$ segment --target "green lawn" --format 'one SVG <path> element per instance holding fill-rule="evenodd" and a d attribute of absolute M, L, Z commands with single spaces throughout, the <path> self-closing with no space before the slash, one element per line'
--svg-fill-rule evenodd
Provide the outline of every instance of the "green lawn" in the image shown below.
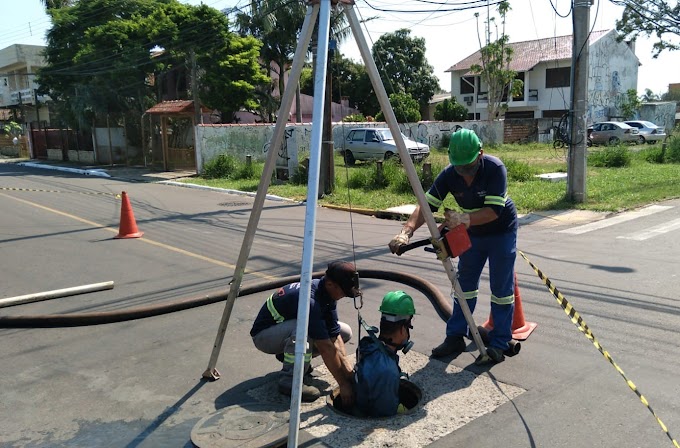
<path fill-rule="evenodd" d="M 587 167 L 587 202 L 580 204 L 572 204 L 565 199 L 566 181 L 551 182 L 535 178 L 534 174 L 554 172 L 567 172 L 564 150 L 554 150 L 551 145 L 541 144 L 501 145 L 495 148 L 486 148 L 487 153 L 501 158 L 508 166 L 509 178 L 508 192 L 515 202 L 520 213 L 543 210 L 569 209 L 574 208 L 601 211 L 619 211 L 666 199 L 680 197 L 680 165 L 671 163 L 661 164 L 646 162 L 644 153 L 655 149 L 651 146 L 631 146 L 627 148 L 631 155 L 630 166 L 618 168 Z M 383 210 L 390 207 L 406 204 L 415 204 L 416 200 L 402 166 L 385 162 L 383 180 L 376 179 L 376 164 L 358 162 L 355 166 L 345 167 L 339 155 L 335 159 L 336 180 L 334 193 L 323 197 L 319 203 L 375 210 Z M 255 177 L 248 179 L 208 179 L 197 177 L 183 180 L 187 182 L 245 191 L 256 191 L 259 183 L 263 164 L 255 164 Z M 277 185 L 271 184 L 267 193 L 298 200 L 306 199 L 306 183 L 289 182 Z M 448 162 L 446 151 L 434 148 L 428 161 L 435 176 Z M 455 208 L 453 200 L 450 195 L 444 205 Z M 420 177 L 422 173 L 422 163 L 416 166 Z M 605 148 L 589 148 L 589 151 L 603 151 Z"/>

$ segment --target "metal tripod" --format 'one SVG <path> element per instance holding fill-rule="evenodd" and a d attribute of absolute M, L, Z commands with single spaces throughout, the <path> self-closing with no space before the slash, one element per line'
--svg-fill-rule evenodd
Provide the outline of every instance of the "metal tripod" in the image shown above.
<path fill-rule="evenodd" d="M 278 148 L 282 143 L 287 120 L 317 17 L 319 18 L 317 54 L 314 83 L 313 121 L 310 145 L 310 161 L 308 171 L 308 184 L 300 282 L 300 303 L 297 320 L 294 377 L 291 399 L 288 447 L 297 447 L 300 418 L 301 395 L 309 316 L 309 301 L 313 268 L 316 215 L 322 141 L 323 109 L 325 102 L 325 86 L 330 28 L 331 6 L 339 6 L 344 10 L 387 123 L 395 140 L 401 160 L 432 238 L 432 243 L 438 253 L 452 285 L 452 294 L 460 298 L 459 303 L 480 354 L 486 357 L 486 350 L 476 326 L 457 279 L 456 270 L 442 243 L 436 222 L 431 212 L 383 84 L 360 27 L 360 23 L 353 8 L 354 0 L 311 0 L 308 4 L 304 22 L 293 60 L 288 83 L 284 91 L 271 142 L 271 148 Z M 216 381 L 220 376 L 216 365 L 232 310 L 239 291 L 276 160 L 277 151 L 271 149 L 267 156 L 231 284 L 225 307 L 207 369 L 202 376 Z"/>

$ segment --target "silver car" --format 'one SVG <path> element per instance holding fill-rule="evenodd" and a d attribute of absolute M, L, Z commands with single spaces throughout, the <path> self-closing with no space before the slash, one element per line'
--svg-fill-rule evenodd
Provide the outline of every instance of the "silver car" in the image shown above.
<path fill-rule="evenodd" d="M 385 160 L 398 155 L 398 151 L 395 141 L 389 128 L 355 128 L 348 133 L 343 146 L 340 151 L 344 156 L 345 161 L 347 165 L 353 165 L 356 160 Z M 429 146 L 410 139 L 402 134 L 404 141 L 412 160 L 416 162 L 423 160 L 429 156 L 430 150 Z"/>
<path fill-rule="evenodd" d="M 604 144 L 609 145 L 616 145 L 622 143 L 637 143 L 639 135 L 638 129 L 630 126 L 623 122 L 616 122 L 610 121 L 608 122 L 602 122 L 594 124 L 590 135 L 590 139 L 593 144 L 600 145 Z"/>
<path fill-rule="evenodd" d="M 645 143 L 652 144 L 662 141 L 666 138 L 666 135 L 664 127 L 660 127 L 649 121 L 635 120 L 625 121 L 628 125 L 638 129 L 639 134 L 638 137 L 638 141 L 641 145 Z"/>

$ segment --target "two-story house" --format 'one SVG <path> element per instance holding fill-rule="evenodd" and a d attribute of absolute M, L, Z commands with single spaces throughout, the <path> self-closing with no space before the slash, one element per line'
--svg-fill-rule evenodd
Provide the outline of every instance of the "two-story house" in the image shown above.
<path fill-rule="evenodd" d="M 38 87 L 35 81 L 37 69 L 44 66 L 44 59 L 42 55 L 45 46 L 15 44 L 0 50 L 0 109 L 10 110 L 12 117 L 23 123 L 41 122 L 49 124 L 49 112 L 45 102 L 50 98 L 36 94 Z"/>
<path fill-rule="evenodd" d="M 506 118 L 559 118 L 569 110 L 571 90 L 571 67 L 573 36 L 569 35 L 508 44 L 513 50 L 510 69 L 518 73 L 516 77 L 524 82 L 523 93 L 516 98 L 507 98 Z M 639 61 L 634 52 L 634 45 L 629 42 L 618 42 L 615 30 L 593 31 L 589 38 L 589 55 L 587 119 L 589 123 L 620 117 L 619 105 L 626 99 L 626 91 L 637 87 Z M 487 120 L 488 90 L 483 78 L 471 72 L 471 67 L 476 64 L 481 65 L 481 55 L 478 51 L 448 68 L 447 72 L 451 72 L 451 95 L 469 109 L 469 119 Z"/>

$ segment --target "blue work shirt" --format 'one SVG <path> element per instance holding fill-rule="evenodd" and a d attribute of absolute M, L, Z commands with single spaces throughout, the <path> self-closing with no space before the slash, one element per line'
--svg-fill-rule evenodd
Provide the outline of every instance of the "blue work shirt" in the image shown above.
<path fill-rule="evenodd" d="M 470 213 L 490 206 L 499 218 L 483 225 L 472 226 L 467 230 L 470 236 L 481 236 L 504 233 L 518 230 L 517 214 L 514 202 L 507 194 L 507 170 L 501 160 L 493 156 L 483 154 L 479 168 L 474 177 L 471 185 L 467 185 L 464 178 L 456 172 L 453 166 L 449 165 L 438 175 L 433 184 L 425 195 L 432 211 L 437 211 L 441 206 L 447 194 L 451 194 L 464 213 Z"/>
<path fill-rule="evenodd" d="M 399 391 L 401 371 L 398 364 L 399 360 L 398 355 L 380 341 L 373 340 L 369 335 L 360 340 L 358 352 L 359 358 L 355 373 L 355 404 L 362 414 L 372 417 L 381 417 L 397 415 L 400 403 L 399 396 Z"/>
<path fill-rule="evenodd" d="M 316 340 L 329 339 L 340 334 L 336 304 L 336 301 L 332 299 L 325 288 L 325 278 L 315 279 L 311 282 L 310 306 L 308 330 L 308 338 Z M 300 283 L 292 283 L 281 288 L 271 296 L 272 302 L 276 312 L 285 320 L 297 319 Z M 260 309 L 249 335 L 254 336 L 263 330 L 277 324 L 277 323 L 266 303 Z"/>

